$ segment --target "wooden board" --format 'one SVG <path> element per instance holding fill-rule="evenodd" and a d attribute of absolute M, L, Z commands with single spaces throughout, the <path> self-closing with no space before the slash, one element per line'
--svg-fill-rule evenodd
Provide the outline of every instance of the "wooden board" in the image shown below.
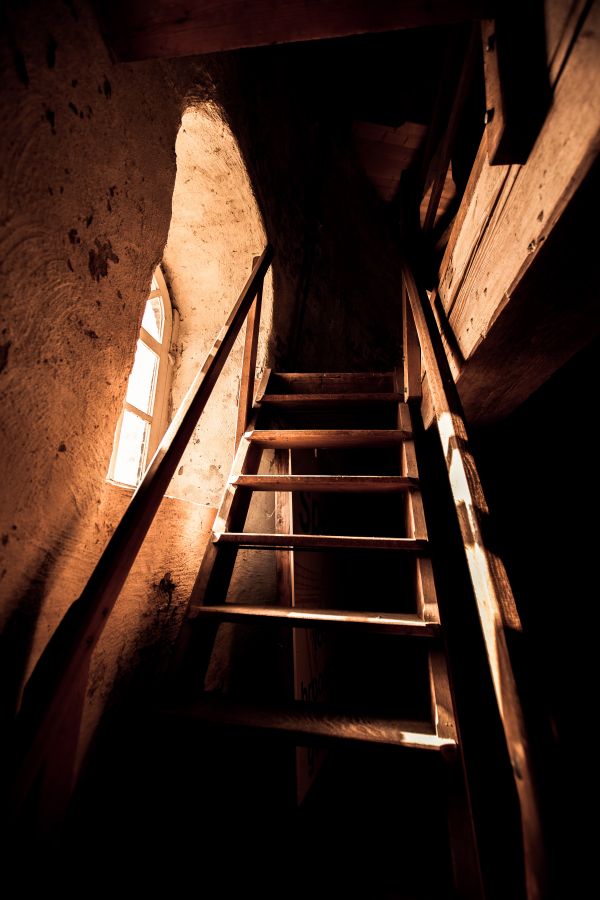
<path fill-rule="evenodd" d="M 345 392 L 333 394 L 301 394 L 297 393 L 291 394 L 266 394 L 261 401 L 261 406 L 276 406 L 284 408 L 334 408 L 332 404 L 336 405 L 369 406 L 374 404 L 395 402 L 403 398 L 395 392 Z"/>
<path fill-rule="evenodd" d="M 480 0 L 406 0 L 400 3 L 389 0 L 372 0 L 368 3 L 354 0 L 328 0 L 327 4 L 318 0 L 218 0 L 208 3 L 203 0 L 156 0 L 151 4 L 136 0 L 106 0 L 97 8 L 103 20 L 103 31 L 111 48 L 119 60 L 129 61 L 153 58 L 169 58 L 280 43 L 338 37 L 348 35 L 436 25 L 470 20 L 486 14 L 489 4 Z"/>
<path fill-rule="evenodd" d="M 407 433 L 399 429 L 308 429 L 296 430 L 290 429 L 282 430 L 274 429 L 248 431 L 245 436 L 256 446 L 264 448 L 292 449 L 309 448 L 321 449 L 332 448 L 386 447 L 396 445 L 402 442 Z"/>
<path fill-rule="evenodd" d="M 283 475 L 239 475 L 230 483 L 234 486 L 248 488 L 260 491 L 282 490 L 289 491 L 329 492 L 406 492 L 415 489 L 418 485 L 418 479 L 400 476 L 354 475 Z"/>
<path fill-rule="evenodd" d="M 405 265 L 404 276 L 423 355 L 436 420 L 470 576 L 499 713 L 513 770 L 520 808 L 528 900 L 540 900 L 547 895 L 543 836 L 528 740 L 520 701 L 508 649 L 505 628 L 520 630 L 520 622 L 510 584 L 502 562 L 488 547 L 484 538 L 487 505 L 474 460 L 471 454 L 462 409 L 428 299 L 418 287 L 411 270 Z"/>
<path fill-rule="evenodd" d="M 596 87 L 600 78 L 600 3 L 596 1 L 592 5 L 560 73 L 550 110 L 526 165 L 492 167 L 484 163 L 465 194 L 459 219 L 460 228 L 449 245 L 440 269 L 439 293 L 464 359 L 470 357 L 510 300 L 525 272 L 531 265 L 579 185 L 597 157 L 600 146 L 600 93 Z"/>

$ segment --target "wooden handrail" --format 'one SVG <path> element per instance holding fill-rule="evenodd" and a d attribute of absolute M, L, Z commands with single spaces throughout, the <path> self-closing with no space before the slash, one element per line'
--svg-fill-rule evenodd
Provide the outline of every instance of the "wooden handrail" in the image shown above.
<path fill-rule="evenodd" d="M 50 749 L 58 738 L 66 715 L 73 706 L 71 695 L 87 676 L 91 656 L 178 465 L 255 298 L 261 291 L 264 278 L 273 258 L 273 249 L 268 245 L 256 261 L 251 274 L 227 320 L 171 423 L 115 531 L 110 539 L 81 595 L 70 607 L 52 636 L 27 683 L 16 725 L 15 753 L 17 758 L 17 776 L 12 787 L 12 806 L 19 809 Z"/>
<path fill-rule="evenodd" d="M 483 490 L 469 445 L 462 406 L 430 304 L 418 287 L 410 267 L 404 263 L 403 269 L 404 281 L 427 375 L 432 404 L 441 442 L 481 627 L 499 713 L 509 754 L 519 802 L 528 900 L 544 900 L 547 885 L 540 812 L 523 714 L 508 650 L 505 628 L 521 629 L 520 621 L 508 578 L 501 560 L 489 550 L 483 537 L 483 518 L 488 510 Z"/>

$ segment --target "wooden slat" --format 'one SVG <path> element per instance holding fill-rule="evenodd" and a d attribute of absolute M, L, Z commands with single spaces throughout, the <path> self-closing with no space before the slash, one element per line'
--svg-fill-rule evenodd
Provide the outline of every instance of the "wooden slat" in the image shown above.
<path fill-rule="evenodd" d="M 305 534 L 288 534 L 290 535 L 241 532 L 224 532 L 214 534 L 214 543 L 219 544 L 234 544 L 245 547 L 268 548 L 286 547 L 305 550 L 338 548 L 345 549 L 380 549 L 413 552 L 427 552 L 428 544 L 426 540 L 416 540 L 405 538 L 319 535 Z"/>
<path fill-rule="evenodd" d="M 110 539 L 80 597 L 72 604 L 45 648 L 26 686 L 16 728 L 16 740 L 22 765 L 13 782 L 17 806 L 23 802 L 60 728 L 70 704 L 69 699 L 81 673 L 88 670 L 89 660 L 172 478 L 240 330 L 251 304 L 272 260 L 272 248 L 267 246 L 244 287 L 235 305 L 160 444 L 124 515 Z"/>
<path fill-rule="evenodd" d="M 247 317 L 245 339 L 239 397 L 235 444 L 236 450 L 250 418 L 253 403 L 257 353 L 263 288 L 261 284 Z M 253 267 L 256 263 L 257 256 L 253 261 Z"/>
<path fill-rule="evenodd" d="M 396 476 L 385 476 L 325 475 L 240 475 L 235 478 L 231 485 L 261 491 L 283 490 L 290 491 L 329 492 L 404 492 L 415 490 L 418 486 L 418 479 Z"/>
<path fill-rule="evenodd" d="M 467 206 L 462 215 L 462 226 L 451 251 L 445 255 L 440 272 L 439 285 L 440 296 L 464 358 L 470 357 L 515 293 L 517 287 L 597 157 L 600 146 L 600 93 L 597 88 L 600 71 L 600 2 L 594 0 L 558 79 L 551 107 L 526 165 L 496 166 L 483 165 L 480 176 L 462 201 Z"/>
<path fill-rule="evenodd" d="M 187 707 L 175 707 L 159 710 L 158 714 L 171 721 L 196 722 L 200 725 L 253 729 L 272 737 L 287 738 L 292 744 L 300 744 L 333 740 L 373 743 L 426 750 L 452 752 L 456 745 L 452 739 L 438 736 L 430 723 L 367 716 L 347 715 L 328 708 L 299 702 L 279 707 L 266 707 L 208 697 Z"/>
<path fill-rule="evenodd" d="M 104 35 L 118 60 L 125 61 L 204 54 L 249 47 L 346 36 L 355 34 L 440 25 L 471 20 L 489 13 L 489 3 L 479 0 L 405 0 L 401 3 L 390 0 L 372 0 L 367 4 L 353 0 L 328 0 L 327 4 L 318 0 L 218 0 L 208 3 L 202 0 L 156 0 L 151 4 L 138 0 L 105 0 L 97 7 L 102 19 Z"/>
<path fill-rule="evenodd" d="M 416 561 L 415 578 L 414 583 L 418 613 L 424 620 L 439 624 L 440 619 L 439 610 L 431 560 L 425 557 L 418 557 Z M 406 532 L 409 537 L 427 540 L 428 536 L 422 498 L 420 491 L 415 491 L 406 498 Z M 403 476 L 418 480 L 419 475 L 414 444 L 412 440 L 403 445 L 401 453 L 401 469 Z M 400 404 L 398 414 L 400 426 L 412 429 L 410 410 L 407 404 Z"/>
<path fill-rule="evenodd" d="M 289 390 L 295 393 L 315 393 L 368 392 L 394 391 L 394 372 L 374 372 L 346 373 L 342 372 L 328 373 L 295 373 L 273 372 L 273 377 L 270 393 L 276 393 L 271 388 L 278 385 L 287 386 Z"/>
<path fill-rule="evenodd" d="M 457 390 L 449 368 L 428 300 L 419 290 L 409 267 L 405 265 L 404 276 L 425 363 L 434 411 L 472 584 L 499 712 L 513 769 L 520 806 L 528 896 L 532 900 L 541 900 L 545 895 L 546 876 L 541 823 L 523 714 L 510 659 L 504 627 L 520 629 L 520 622 L 510 585 L 501 560 L 487 548 L 484 538 L 484 519 L 489 512 L 474 460 L 469 447 L 467 432 Z"/>
<path fill-rule="evenodd" d="M 321 429 L 287 430 L 274 429 L 248 431 L 245 436 L 249 440 L 255 445 L 265 448 L 289 449 L 312 448 L 318 449 L 337 448 L 358 448 L 362 447 L 377 448 L 399 445 L 406 438 L 406 432 L 399 429 Z"/>
<path fill-rule="evenodd" d="M 244 622 L 269 622 L 303 628 L 344 627 L 368 632 L 392 634 L 415 637 L 436 638 L 440 633 L 440 625 L 430 622 L 426 622 L 415 614 L 397 614 L 369 611 L 362 612 L 331 609 L 299 608 L 283 608 L 279 606 L 255 606 L 227 603 L 223 605 L 198 607 L 193 614 L 201 618 L 215 618 L 221 621 Z"/>
<path fill-rule="evenodd" d="M 422 394 L 421 373 L 421 354 L 411 309 L 404 285 L 402 290 L 403 344 L 403 371 L 404 401 L 421 398 Z"/>
<path fill-rule="evenodd" d="M 265 394 L 261 401 L 261 405 L 274 405 L 284 408 L 321 408 L 330 406 L 351 405 L 357 406 L 396 402 L 403 398 L 395 392 L 342 392 L 344 393 L 318 394 L 302 394 L 298 393 L 290 394 Z"/>

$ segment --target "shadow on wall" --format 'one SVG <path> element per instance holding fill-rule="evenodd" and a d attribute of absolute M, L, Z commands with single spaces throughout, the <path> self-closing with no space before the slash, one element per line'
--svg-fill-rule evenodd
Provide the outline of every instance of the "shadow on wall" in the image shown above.
<path fill-rule="evenodd" d="M 4 733 L 8 733 L 8 729 L 13 720 L 19 705 L 25 674 L 28 669 L 39 617 L 47 595 L 47 589 L 60 559 L 65 542 L 70 541 L 78 524 L 75 519 L 71 519 L 49 549 L 44 553 L 23 594 L 12 603 L 12 610 L 7 616 L 5 625 L 0 638 L 0 727 L 5 726 Z"/>

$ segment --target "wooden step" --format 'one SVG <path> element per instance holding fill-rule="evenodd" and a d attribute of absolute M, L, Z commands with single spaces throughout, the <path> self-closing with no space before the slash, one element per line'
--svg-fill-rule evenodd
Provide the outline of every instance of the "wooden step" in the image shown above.
<path fill-rule="evenodd" d="M 189 618 L 212 618 L 221 621 L 252 623 L 272 622 L 278 624 L 306 628 L 338 626 L 349 627 L 354 631 L 358 630 L 375 633 L 382 633 L 413 637 L 436 638 L 441 633 L 439 624 L 425 621 L 416 614 L 403 614 L 369 611 L 347 611 L 343 610 L 272 606 L 258 606 L 226 603 L 222 605 L 212 606 L 199 606 L 190 611 Z"/>
<path fill-rule="evenodd" d="M 259 491 L 297 491 L 320 492 L 406 492 L 418 489 L 418 479 L 404 476 L 342 475 L 239 475 L 230 482 L 231 486 L 247 488 Z"/>
<path fill-rule="evenodd" d="M 311 409 L 332 407 L 363 406 L 371 406 L 375 404 L 393 403 L 403 402 L 403 394 L 395 392 L 344 392 L 342 393 L 324 393 L 264 394 L 260 401 L 261 406 L 267 405 L 282 408 L 294 408 Z"/>
<path fill-rule="evenodd" d="M 299 534 L 273 534 L 242 532 L 214 532 L 213 537 L 213 544 L 236 544 L 241 547 L 275 549 L 280 548 L 304 550 L 329 549 L 376 549 L 413 552 L 426 555 L 428 548 L 428 541 L 408 538 L 353 536 L 342 536 Z"/>
<path fill-rule="evenodd" d="M 363 392 L 373 393 L 380 392 L 393 392 L 395 388 L 393 372 L 376 373 L 372 372 L 354 373 L 294 373 L 272 372 L 267 387 L 267 391 L 272 394 L 278 393 L 311 394 L 317 393 L 326 394 L 352 393 Z"/>
<path fill-rule="evenodd" d="M 330 741 L 344 741 L 381 744 L 392 746 L 444 752 L 452 754 L 457 742 L 451 738 L 438 736 L 430 723 L 362 715 L 350 715 L 324 706 L 299 702 L 278 706 L 271 706 L 242 703 L 220 697 L 207 696 L 188 706 L 165 707 L 157 711 L 161 718 L 185 724 L 196 724 L 203 726 L 229 727 L 246 730 L 251 729 L 269 737 L 279 737 L 300 745 Z"/>
<path fill-rule="evenodd" d="M 244 437 L 259 447 L 275 449 L 287 449 L 310 448 L 318 449 L 339 448 L 351 449 L 364 447 L 373 448 L 396 446 L 409 437 L 410 433 L 403 429 L 298 429 L 274 430 L 257 430 L 246 432 Z"/>

